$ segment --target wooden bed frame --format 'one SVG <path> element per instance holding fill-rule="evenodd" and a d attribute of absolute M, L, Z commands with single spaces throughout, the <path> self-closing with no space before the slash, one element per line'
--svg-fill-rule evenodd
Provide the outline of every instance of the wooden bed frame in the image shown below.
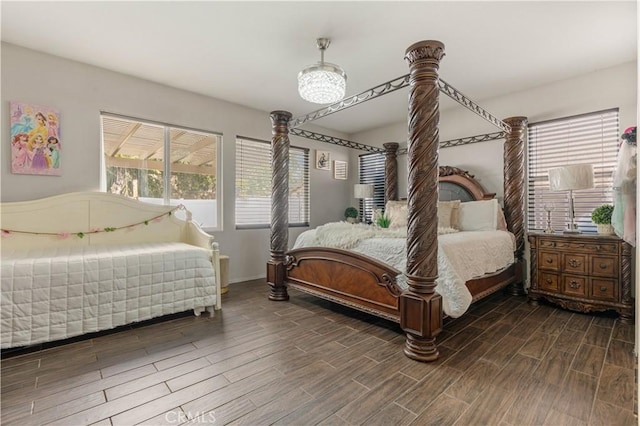
<path fill-rule="evenodd" d="M 522 259 L 524 244 L 524 140 L 527 123 L 526 117 L 513 117 L 500 121 L 445 83 L 438 76 L 439 63 L 445 53 L 442 42 L 429 40 L 415 43 L 407 49 L 405 58 L 409 64 L 408 84 L 410 88 L 409 100 L 408 163 L 407 290 L 401 291 L 394 279 L 400 272 L 384 263 L 356 253 L 332 248 L 306 248 L 287 251 L 288 235 L 288 171 L 289 129 L 304 120 L 292 120 L 291 112 L 272 111 L 272 208 L 270 260 L 267 264 L 267 281 L 270 287 L 269 300 L 288 301 L 287 285 L 338 303 L 398 322 L 406 333 L 405 356 L 420 361 L 433 361 L 439 357 L 435 339 L 442 329 L 443 317 L 441 296 L 435 292 L 437 275 L 437 222 L 431 218 L 437 217 L 438 183 L 444 180 L 462 186 L 476 199 L 492 198 L 472 176 L 462 170 L 450 167 L 438 168 L 439 131 L 439 91 L 444 92 L 471 110 L 505 131 L 504 156 L 504 211 L 508 229 L 516 238 L 515 263 L 503 271 L 466 282 L 475 301 L 511 284 L 513 294 L 523 294 L 521 287 L 513 286 L 522 282 Z M 397 144 L 388 142 L 385 146 L 385 196 L 387 200 L 397 200 Z M 359 103 L 360 94 L 310 114 L 315 119 Z"/>

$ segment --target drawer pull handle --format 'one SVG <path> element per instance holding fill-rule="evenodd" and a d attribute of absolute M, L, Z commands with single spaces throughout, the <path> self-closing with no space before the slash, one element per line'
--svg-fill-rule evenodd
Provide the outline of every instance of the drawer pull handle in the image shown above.
<path fill-rule="evenodd" d="M 605 292 L 607 291 L 607 287 L 601 286 L 600 289 L 600 291 Z"/>
<path fill-rule="evenodd" d="M 581 266 L 581 262 L 580 262 L 575 259 L 572 259 L 568 262 L 571 267 L 575 268 Z"/>
<path fill-rule="evenodd" d="M 570 283 L 570 287 L 574 289 L 576 289 L 580 288 L 580 283 L 576 282 L 578 281 L 572 280 Z"/>
<path fill-rule="evenodd" d="M 545 262 L 550 264 L 554 261 L 550 258 L 546 258 L 548 259 L 545 259 Z"/>
<path fill-rule="evenodd" d="M 602 263 L 599 265 L 601 269 L 607 269 L 607 264 Z"/>
<path fill-rule="evenodd" d="M 553 281 L 549 278 L 548 278 L 545 280 L 547 284 L 551 284 L 552 282 Z"/>

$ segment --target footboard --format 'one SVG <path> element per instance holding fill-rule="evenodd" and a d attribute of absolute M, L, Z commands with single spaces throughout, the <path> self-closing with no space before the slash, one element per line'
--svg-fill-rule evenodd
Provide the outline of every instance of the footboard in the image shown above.
<path fill-rule="evenodd" d="M 398 302 L 401 291 L 396 282 L 396 277 L 400 271 L 370 257 L 353 252 L 333 248 L 315 247 L 293 249 L 287 253 L 286 263 L 285 282 L 293 287 L 325 299 L 394 321 L 399 323 L 400 317 L 398 306 Z"/>

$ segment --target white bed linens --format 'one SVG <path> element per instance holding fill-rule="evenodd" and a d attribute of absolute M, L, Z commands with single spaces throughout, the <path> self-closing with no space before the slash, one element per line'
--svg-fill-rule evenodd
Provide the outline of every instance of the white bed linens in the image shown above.
<path fill-rule="evenodd" d="M 469 231 L 439 235 L 438 240 L 438 275 L 436 291 L 442 296 L 444 312 L 451 317 L 459 317 L 467 310 L 473 298 L 464 283 L 470 279 L 501 270 L 514 262 L 515 239 L 512 233 L 501 231 Z M 362 238 L 348 249 L 382 261 L 401 271 L 406 273 L 406 229 L 403 237 L 398 239 L 397 235 L 380 238 Z M 297 239 L 294 248 L 321 246 L 315 236 L 317 229 L 304 231 Z M 344 232 L 342 225 L 327 224 L 319 228 L 321 233 L 327 233 L 327 227 L 332 228 L 337 232 Z M 405 277 L 402 273 L 396 278 L 401 288 L 407 289 Z M 329 246 L 339 248 L 346 248 L 337 243 Z M 323 238 L 324 243 L 329 239 Z"/>
<path fill-rule="evenodd" d="M 215 273 L 207 249 L 183 243 L 169 242 L 116 245 L 101 245 L 21 250 L 3 250 L 1 258 L 2 273 L 1 282 L 1 336 L 2 348 L 26 345 L 66 338 L 196 308 L 216 305 Z"/>

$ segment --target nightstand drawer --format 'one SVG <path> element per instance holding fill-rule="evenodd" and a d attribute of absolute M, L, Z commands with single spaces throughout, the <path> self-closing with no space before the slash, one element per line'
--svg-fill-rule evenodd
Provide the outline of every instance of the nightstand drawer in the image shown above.
<path fill-rule="evenodd" d="M 560 254 L 556 252 L 540 251 L 540 255 L 538 261 L 538 268 L 545 270 L 560 271 Z"/>
<path fill-rule="evenodd" d="M 575 274 L 586 274 L 588 262 L 587 263 L 588 256 L 581 254 L 566 253 L 562 255 L 563 260 L 562 265 L 562 271 Z"/>
<path fill-rule="evenodd" d="M 595 278 L 591 280 L 591 289 L 590 293 L 591 297 L 601 300 L 614 301 L 618 301 L 618 296 L 617 292 L 618 288 L 618 284 L 617 280 L 601 279 L 597 279 Z"/>
<path fill-rule="evenodd" d="M 562 280 L 562 293 L 564 294 L 578 296 L 587 296 L 587 278 L 578 276 L 563 275 Z"/>
<path fill-rule="evenodd" d="M 600 256 L 591 256 L 591 274 L 595 276 L 617 278 L 618 274 L 617 266 L 618 264 L 618 260 L 616 257 Z"/>
<path fill-rule="evenodd" d="M 618 245 L 613 243 L 601 243 L 596 244 L 592 243 L 586 245 L 590 252 L 606 254 L 610 254 L 614 255 L 618 254 Z"/>
<path fill-rule="evenodd" d="M 541 272 L 538 284 L 539 288 L 546 291 L 550 291 L 559 292 L 560 289 L 559 284 L 560 280 L 558 274 L 549 273 L 545 272 Z"/>

